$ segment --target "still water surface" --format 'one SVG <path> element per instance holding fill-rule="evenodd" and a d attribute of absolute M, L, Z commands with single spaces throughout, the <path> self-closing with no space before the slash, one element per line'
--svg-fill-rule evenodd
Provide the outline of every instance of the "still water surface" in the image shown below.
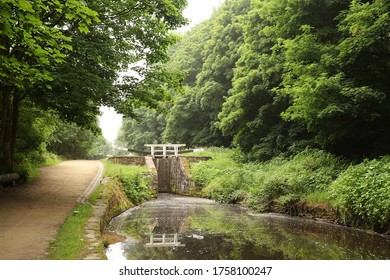
<path fill-rule="evenodd" d="M 130 209 L 112 220 L 108 228 L 109 231 L 114 231 L 126 236 L 126 241 L 113 244 L 107 248 L 106 253 L 108 259 L 136 259 L 140 260 L 159 259 L 169 260 L 208 259 L 218 260 L 251 259 L 319 259 L 323 260 L 332 259 L 390 259 L 390 237 L 334 225 L 278 215 L 265 215 L 253 214 L 248 210 L 238 206 L 220 204 L 210 200 L 178 196 L 167 194 L 159 194 L 159 199 L 145 203 L 135 208 Z"/>

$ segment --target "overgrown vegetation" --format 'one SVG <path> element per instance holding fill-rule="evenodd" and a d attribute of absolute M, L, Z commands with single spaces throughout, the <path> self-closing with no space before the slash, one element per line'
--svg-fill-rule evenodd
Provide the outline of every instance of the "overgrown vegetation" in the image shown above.
<path fill-rule="evenodd" d="M 152 176 L 149 172 L 146 166 L 125 165 L 117 164 L 110 163 L 108 160 L 104 160 L 105 168 L 105 176 L 118 180 L 122 187 L 126 195 L 131 202 L 136 205 L 142 202 L 152 198 L 156 195 L 150 187 Z"/>
<path fill-rule="evenodd" d="M 44 152 L 37 157 L 31 155 L 35 154 L 26 154 L 28 155 L 19 154 L 15 163 L 15 172 L 19 173 L 23 181 L 29 183 L 37 179 L 41 175 L 37 168 L 40 166 L 48 166 L 57 164 L 61 162 L 63 158 L 52 153 L 48 152 Z"/>
<path fill-rule="evenodd" d="M 352 165 L 339 176 L 330 186 L 331 199 L 333 206 L 337 208 L 341 218 L 348 224 L 368 228 L 379 231 L 388 231 L 390 234 L 390 156 L 384 157 L 372 160 L 367 160 L 357 165 Z"/>
<path fill-rule="evenodd" d="M 174 94 L 172 104 L 164 103 L 165 115 L 141 112 L 147 118 L 142 121 L 159 127 L 158 134 L 153 134 L 153 141 L 185 143 L 191 147 L 201 146 L 205 147 L 216 146 L 234 148 L 234 152 L 223 150 L 215 155 L 215 160 L 194 165 L 194 177 L 203 190 L 204 195 L 223 202 L 239 202 L 262 211 L 285 211 L 293 214 L 306 209 L 325 208 L 337 214 L 339 221 L 384 232 L 389 228 L 388 169 L 387 156 L 390 151 L 390 121 L 389 54 L 390 2 L 385 0 L 362 1 L 354 0 L 341 1 L 337 0 L 226 0 L 208 19 L 184 34 L 183 39 L 170 49 L 171 58 L 168 69 L 183 71 L 184 75 L 184 94 Z M 137 139 L 149 135 L 149 131 L 126 121 L 121 135 L 129 135 L 137 128 Z M 134 145 L 131 141 L 126 141 L 129 146 Z"/>
<path fill-rule="evenodd" d="M 277 157 L 267 162 L 251 163 L 239 163 L 233 159 L 235 153 L 231 150 L 214 148 L 203 154 L 214 157 L 211 160 L 194 164 L 192 168 L 193 177 L 197 185 L 202 187 L 204 196 L 226 203 L 240 203 L 258 211 L 277 211 L 296 215 L 303 214 L 307 209 L 305 205 L 312 207 L 332 208 L 340 223 L 371 229 L 382 232 L 390 230 L 390 179 L 390 157 L 385 157 L 355 165 L 349 165 L 346 161 L 331 154 L 320 150 L 305 150 L 298 154 L 287 158 Z"/>

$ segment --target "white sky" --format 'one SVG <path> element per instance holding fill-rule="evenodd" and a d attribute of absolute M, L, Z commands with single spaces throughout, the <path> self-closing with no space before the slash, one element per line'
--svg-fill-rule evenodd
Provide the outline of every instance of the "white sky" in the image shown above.
<path fill-rule="evenodd" d="M 188 26 L 179 29 L 179 31 L 186 31 L 195 25 L 201 22 L 210 17 L 215 8 L 219 7 L 219 5 L 225 0 L 188 0 L 188 5 L 184 12 L 184 16 L 189 19 L 190 23 Z M 101 107 L 102 115 L 99 120 L 100 126 L 102 130 L 103 135 L 106 139 L 112 143 L 114 143 L 121 125 L 122 121 L 122 115 L 117 114 L 114 109 L 106 107 Z"/>

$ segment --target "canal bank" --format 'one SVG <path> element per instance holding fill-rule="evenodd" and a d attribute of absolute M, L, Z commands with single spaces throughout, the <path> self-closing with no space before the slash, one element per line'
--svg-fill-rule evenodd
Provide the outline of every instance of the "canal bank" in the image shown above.
<path fill-rule="evenodd" d="M 345 227 L 311 219 L 299 218 L 278 214 L 262 214 L 253 212 L 249 209 L 238 205 L 228 205 L 205 199 L 171 194 L 160 194 L 158 198 L 144 203 L 140 205 L 126 209 L 129 203 L 119 184 L 106 179 L 105 183 L 106 187 L 105 194 L 96 205 L 94 212 L 95 216 L 90 220 L 85 237 L 91 249 L 104 246 L 108 255 L 92 253 L 83 259 L 125 259 L 124 248 L 133 256 L 137 256 L 141 259 L 152 257 L 158 259 L 217 259 L 216 253 L 220 247 L 225 259 L 252 259 L 256 258 L 281 259 L 390 259 L 390 253 L 385 249 L 390 247 L 389 237 L 361 230 Z M 162 242 L 163 235 L 165 240 L 173 243 L 166 246 L 157 245 Z M 126 224 L 126 231 L 115 227 L 119 224 Z M 142 210 L 145 205 L 152 208 L 151 212 L 156 216 L 150 216 L 150 210 Z M 263 232 L 262 237 L 256 237 L 255 232 Z M 157 254 L 148 255 L 152 250 L 157 250 Z M 258 240 L 268 240 L 266 245 Z M 234 249 L 236 243 L 240 244 L 238 249 Z M 144 230 L 140 232 L 134 231 L 140 228 Z M 239 255 L 232 255 L 228 252 L 234 252 Z M 222 208 L 227 208 L 227 214 Z M 189 218 L 192 213 L 196 216 Z M 209 252 L 211 248 L 213 253 Z"/>
<path fill-rule="evenodd" d="M 220 259 L 243 260 L 254 259 L 331 260 L 390 259 L 390 238 L 383 235 L 327 223 L 277 214 L 263 214 L 255 213 L 246 208 L 236 205 L 221 204 L 208 199 L 180 196 L 173 194 L 159 194 L 158 198 L 144 203 L 128 210 L 113 219 L 105 230 L 122 238 L 107 246 L 107 258 L 114 260 L 130 259 L 134 260 L 151 259 L 172 260 L 199 259 L 216 260 Z"/>
<path fill-rule="evenodd" d="M 299 216 L 307 219 L 297 219 L 303 221 L 301 223 L 312 222 L 312 220 L 321 221 L 325 221 L 333 223 L 340 222 L 337 216 L 337 211 L 328 204 L 313 200 L 309 203 L 305 202 L 303 203 L 301 199 L 297 199 L 293 196 L 289 196 L 283 203 L 283 207 L 279 207 L 282 205 L 280 200 L 275 199 L 275 204 L 268 204 L 269 208 L 268 211 L 281 212 L 296 216 Z M 228 182 L 231 178 L 235 179 L 241 176 L 240 172 L 234 173 L 237 169 L 231 168 L 230 170 L 225 168 L 225 170 L 222 169 L 224 179 Z M 104 243 L 107 244 L 118 241 L 122 241 L 127 238 L 121 234 L 111 234 L 109 239 L 106 235 Z M 215 173 L 215 169 L 212 164 L 208 166 L 208 161 L 207 164 L 199 164 L 199 166 L 206 166 L 205 171 L 206 169 L 207 174 L 212 174 L 208 177 L 211 178 Z M 243 193 L 241 191 L 241 196 L 236 193 L 232 192 L 230 193 L 236 195 L 236 201 L 229 201 L 238 204 L 245 204 Z M 210 194 L 210 190 L 203 186 L 203 194 L 212 197 Z M 244 186 L 247 182 L 246 178 L 241 177 L 241 180 L 238 180 L 240 184 Z M 301 176 L 302 171 L 296 170 L 297 177 Z M 194 174 L 191 174 L 191 178 L 198 182 L 200 178 L 194 178 Z M 249 168 L 247 174 L 250 178 L 252 170 Z M 222 181 L 219 185 L 223 187 L 226 182 Z M 312 172 L 314 177 L 318 174 L 316 172 Z M 191 166 L 191 171 L 193 171 L 193 166 Z M 219 193 L 214 191 L 214 195 Z M 196 169 L 198 165 L 194 165 Z M 313 157 L 316 157 L 315 153 Z"/>

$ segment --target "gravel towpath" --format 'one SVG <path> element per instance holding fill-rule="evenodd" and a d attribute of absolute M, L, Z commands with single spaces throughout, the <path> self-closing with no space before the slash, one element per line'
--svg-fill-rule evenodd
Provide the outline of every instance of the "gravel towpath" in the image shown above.
<path fill-rule="evenodd" d="M 11 187 L 4 187 L 0 189 L 0 259 L 5 260 L 33 260 L 46 259 L 46 252 L 50 242 L 55 239 L 58 230 L 77 202 L 83 201 L 93 190 L 100 180 L 103 167 L 100 161 L 75 160 L 73 161 L 66 161 L 54 166 L 39 168 L 42 174 L 38 180 L 32 183 L 21 186 Z"/>

